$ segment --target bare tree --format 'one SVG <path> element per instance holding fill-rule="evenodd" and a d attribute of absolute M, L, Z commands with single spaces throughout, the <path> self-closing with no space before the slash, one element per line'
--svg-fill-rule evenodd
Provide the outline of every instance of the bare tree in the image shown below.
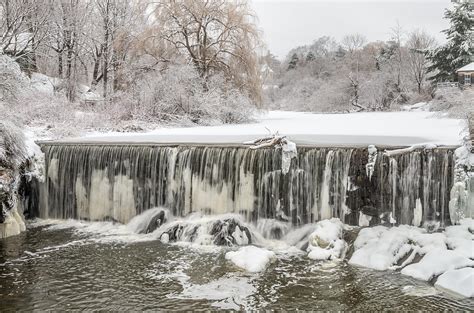
<path fill-rule="evenodd" d="M 366 38 L 360 34 L 350 34 L 352 35 L 347 35 L 343 38 L 342 43 L 346 50 L 349 52 L 346 56 L 347 61 L 349 69 L 347 75 L 350 83 L 351 105 L 355 107 L 359 110 L 363 110 L 366 108 L 359 103 L 360 98 L 361 78 L 361 68 L 362 48 L 366 42 Z"/>
<path fill-rule="evenodd" d="M 426 80 L 428 71 L 427 69 L 429 62 L 427 56 L 427 52 L 435 46 L 435 39 L 424 31 L 416 30 L 410 33 L 406 45 L 409 51 L 407 56 L 407 60 L 409 67 L 409 71 L 411 75 L 417 86 L 418 93 L 421 93 L 423 89 L 423 85 Z"/>
<path fill-rule="evenodd" d="M 359 50 L 364 46 L 367 41 L 366 37 L 362 34 L 356 33 L 357 34 L 352 34 L 344 36 L 341 42 L 343 46 L 348 52 L 352 54 Z"/>
<path fill-rule="evenodd" d="M 202 77 L 206 78 L 215 73 L 222 73 L 239 88 L 249 93 L 254 100 L 260 101 L 260 85 L 258 69 L 258 59 L 255 51 L 260 42 L 258 32 L 254 22 L 254 16 L 246 1 L 235 1 L 217 0 L 213 1 L 197 0 L 187 0 L 179 1 L 169 0 L 156 3 L 154 14 L 154 31 L 152 36 L 157 36 L 171 45 L 182 55 L 192 62 Z"/>
<path fill-rule="evenodd" d="M 394 48 L 394 56 L 396 76 L 396 84 L 398 91 L 402 91 L 402 72 L 404 68 L 404 52 L 403 41 L 404 31 L 400 24 L 397 22 L 396 26 L 392 28 L 391 38 Z"/>
<path fill-rule="evenodd" d="M 50 8 L 48 4 L 41 1 L 23 0 L 0 0 L 0 49 L 3 53 L 14 57 L 18 59 L 21 58 L 28 60 L 26 68 L 36 70 L 36 52 L 43 40 L 47 37 L 48 32 Z"/>

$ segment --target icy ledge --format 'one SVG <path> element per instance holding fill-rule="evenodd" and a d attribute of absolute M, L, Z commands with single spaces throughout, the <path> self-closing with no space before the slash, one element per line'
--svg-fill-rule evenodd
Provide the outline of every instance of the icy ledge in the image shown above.
<path fill-rule="evenodd" d="M 474 220 L 470 218 L 460 220 L 460 225 L 449 226 L 443 233 L 427 233 L 426 229 L 405 225 L 401 225 L 397 227 L 388 228 L 384 226 L 378 226 L 361 230 L 354 244 L 355 251 L 350 259 L 349 264 L 381 270 L 392 270 L 401 269 L 401 274 L 427 281 L 437 279 L 435 286 L 458 295 L 472 297 L 474 293 L 474 277 L 473 273 L 474 261 Z M 462 275 L 466 278 L 458 279 Z"/>

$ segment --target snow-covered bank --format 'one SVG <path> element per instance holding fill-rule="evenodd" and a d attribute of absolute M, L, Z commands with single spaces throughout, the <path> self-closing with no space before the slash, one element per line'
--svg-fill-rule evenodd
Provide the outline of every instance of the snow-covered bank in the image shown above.
<path fill-rule="evenodd" d="M 256 118 L 258 122 L 249 124 L 213 126 L 185 128 L 161 128 L 151 132 L 138 134 L 110 133 L 92 133 L 85 137 L 65 140 L 73 142 L 102 143 L 110 142 L 171 143 L 218 144 L 240 144 L 247 141 L 268 136 L 270 132 L 278 132 L 299 145 L 358 145 L 409 146 L 417 144 L 428 144 L 457 146 L 461 144 L 461 135 L 463 128 L 463 121 L 458 119 L 440 118 L 430 112 L 377 112 L 342 114 L 319 114 L 285 111 L 271 111 Z"/>

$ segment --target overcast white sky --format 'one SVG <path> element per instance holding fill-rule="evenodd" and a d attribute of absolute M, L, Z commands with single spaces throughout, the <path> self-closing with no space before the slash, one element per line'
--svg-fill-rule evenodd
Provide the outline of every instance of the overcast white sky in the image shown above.
<path fill-rule="evenodd" d="M 263 32 L 265 41 L 269 50 L 280 58 L 285 57 L 289 50 L 297 46 L 308 44 L 321 36 L 328 35 L 340 40 L 346 34 L 358 32 L 365 35 L 370 41 L 381 40 L 388 40 L 390 36 L 390 29 L 395 26 L 398 21 L 404 30 L 408 31 L 417 28 L 424 29 L 434 36 L 440 42 L 444 42 L 444 35 L 439 32 L 448 27 L 448 22 L 443 19 L 444 9 L 451 6 L 450 0 L 317 0 L 250 0 L 259 20 L 259 27 Z"/>

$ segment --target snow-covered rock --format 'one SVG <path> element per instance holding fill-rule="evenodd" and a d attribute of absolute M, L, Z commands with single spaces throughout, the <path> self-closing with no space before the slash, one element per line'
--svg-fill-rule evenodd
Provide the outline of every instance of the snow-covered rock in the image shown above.
<path fill-rule="evenodd" d="M 405 265 L 411 262 L 416 254 L 423 255 L 432 250 L 437 248 L 446 250 L 446 235 L 441 233 L 435 233 L 431 234 L 427 233 L 425 229 L 406 225 L 399 225 L 401 226 L 388 228 L 384 226 L 377 226 L 369 228 L 365 228 L 361 230 L 354 244 L 355 251 L 348 263 L 380 270 L 395 269 Z M 404 257 L 407 258 L 402 264 L 398 264 Z"/>
<path fill-rule="evenodd" d="M 411 247 L 408 243 L 409 232 L 419 231 L 407 226 L 403 225 L 398 227 L 388 228 L 384 226 L 377 226 L 369 228 L 365 228 L 361 230 L 354 244 L 355 249 L 354 253 L 349 261 L 350 264 L 360 266 L 367 267 L 379 270 L 386 270 L 393 266 L 404 256 L 410 252 Z"/>
<path fill-rule="evenodd" d="M 245 224 L 240 215 L 232 214 L 228 214 L 208 216 L 196 213 L 182 219 L 172 220 L 162 225 L 159 229 L 159 238 L 164 242 L 178 242 L 191 243 L 195 245 L 206 246 L 241 246 L 250 244 L 252 241 L 252 235 L 249 228 Z"/>
<path fill-rule="evenodd" d="M 9 99 L 17 96 L 19 92 L 25 90 L 29 88 L 30 84 L 29 78 L 21 71 L 19 64 L 9 57 L 0 53 L 0 81 L 2 82 L 0 85 L 0 101 Z"/>
<path fill-rule="evenodd" d="M 317 223 L 314 231 L 310 234 L 308 249 L 308 257 L 315 260 L 327 260 L 343 258 L 344 257 L 347 246 L 346 242 L 342 239 L 343 235 L 344 225 L 338 218 L 334 218 L 329 220 L 323 220 Z"/>
<path fill-rule="evenodd" d="M 474 219 L 467 218 L 459 221 L 459 225 L 448 226 L 444 232 L 428 233 L 426 229 L 413 226 L 403 225 L 389 228 L 384 226 L 365 228 L 360 231 L 354 245 L 355 251 L 350 259 L 349 264 L 371 268 L 379 270 L 395 269 L 402 269 L 401 274 L 413 277 L 417 279 L 428 281 L 440 275 L 438 281 L 442 288 L 449 289 L 459 294 L 469 294 L 473 288 L 466 290 L 467 281 L 461 281 L 456 285 L 453 278 L 460 274 L 452 271 L 474 266 Z M 448 273 L 444 278 L 440 280 L 444 273 Z M 471 273 L 467 269 L 462 273 Z M 465 292 L 459 292 L 463 287 Z"/>
<path fill-rule="evenodd" d="M 259 248 L 255 246 L 245 246 L 236 251 L 231 251 L 226 253 L 225 258 L 229 260 L 239 267 L 249 272 L 259 272 L 264 270 L 267 266 L 275 257 L 275 253 L 263 248 Z"/>
<path fill-rule="evenodd" d="M 468 218 L 460 221 L 460 225 L 455 225 L 447 227 L 445 231 L 446 241 L 447 246 L 451 249 L 456 251 L 461 254 L 469 258 L 474 259 L 474 219 Z"/>
<path fill-rule="evenodd" d="M 466 257 L 455 251 L 438 248 L 440 249 L 435 249 L 427 253 L 420 262 L 408 265 L 401 272 L 402 274 L 413 277 L 418 279 L 427 281 L 449 270 L 453 270 L 470 266 L 474 266 L 474 261 Z"/>
<path fill-rule="evenodd" d="M 435 284 L 436 287 L 451 293 L 465 297 L 474 297 L 474 268 L 470 267 L 454 270 L 449 270 L 440 276 L 438 278 Z"/>

